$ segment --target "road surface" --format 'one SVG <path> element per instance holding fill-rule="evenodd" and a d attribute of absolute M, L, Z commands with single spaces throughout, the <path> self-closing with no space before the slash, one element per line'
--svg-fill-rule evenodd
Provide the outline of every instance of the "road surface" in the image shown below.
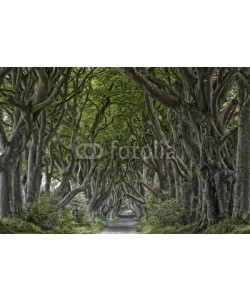
<path fill-rule="evenodd" d="M 112 220 L 108 221 L 107 227 L 100 233 L 103 234 L 138 234 L 135 227 L 135 222 L 133 213 L 130 211 L 126 211 L 122 213 L 121 212 L 120 218 L 117 220 Z"/>

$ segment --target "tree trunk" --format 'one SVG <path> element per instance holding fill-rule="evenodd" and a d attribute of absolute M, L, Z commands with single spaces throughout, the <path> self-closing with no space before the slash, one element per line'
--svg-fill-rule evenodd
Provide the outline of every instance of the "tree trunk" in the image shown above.
<path fill-rule="evenodd" d="M 168 166 L 168 170 L 167 174 L 168 178 L 169 196 L 171 199 L 175 199 L 176 197 L 176 186 L 174 174 L 173 168 L 171 163 L 169 161 Z"/>
<path fill-rule="evenodd" d="M 186 182 L 184 182 L 182 186 L 183 204 L 183 213 L 182 218 L 181 220 L 183 224 L 187 224 L 190 223 L 191 218 L 192 208 L 193 188 L 192 183 Z"/>
<path fill-rule="evenodd" d="M 11 216 L 20 215 L 22 211 L 22 195 L 21 172 L 21 160 L 14 164 L 6 163 L 0 168 L 0 200 L 1 198 L 0 205 L 0 218 Z"/>
<path fill-rule="evenodd" d="M 12 171 L 9 165 L 8 166 L 2 167 L 0 170 L 0 200 L 1 198 L 0 205 L 0 218 L 6 217 L 11 215 L 11 203 L 13 200 L 12 178 Z"/>
<path fill-rule="evenodd" d="M 32 135 L 32 142 L 29 150 L 28 163 L 27 182 L 26 195 L 25 197 L 27 202 L 38 202 L 40 196 L 40 192 L 42 179 L 42 155 L 43 149 L 41 149 L 42 146 L 40 142 L 39 144 L 39 138 L 38 133 L 36 130 Z"/>
<path fill-rule="evenodd" d="M 238 142 L 237 146 L 236 169 L 236 180 L 234 200 L 233 219 L 241 219 L 245 220 L 250 221 L 250 95 L 242 107 L 239 115 L 238 124 Z"/>
<path fill-rule="evenodd" d="M 21 158 L 18 162 L 13 175 L 14 175 L 14 187 L 13 212 L 14 215 L 19 216 L 22 214 L 23 197 L 22 182 L 22 162 Z"/>

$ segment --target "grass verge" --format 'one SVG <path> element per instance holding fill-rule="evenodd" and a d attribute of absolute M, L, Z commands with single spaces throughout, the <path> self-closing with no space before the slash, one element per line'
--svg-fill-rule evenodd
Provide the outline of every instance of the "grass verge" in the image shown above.
<path fill-rule="evenodd" d="M 146 220 L 141 220 L 137 223 L 136 227 L 139 232 L 146 234 L 192 234 L 196 228 L 197 227 L 197 223 L 190 224 L 185 226 L 181 225 L 170 226 L 162 227 L 155 225 L 150 225 L 148 221 Z M 250 234 L 250 224 L 239 223 L 235 223 L 229 220 L 225 220 L 217 224 L 213 225 L 212 225 L 203 230 L 204 231 L 199 232 L 199 234 Z"/>
<path fill-rule="evenodd" d="M 75 225 L 75 226 L 61 228 L 57 228 L 46 230 L 42 229 L 38 226 L 30 222 L 28 222 L 20 218 L 5 218 L 0 220 L 0 234 L 92 234 L 100 232 L 106 225 L 106 221 L 97 217 L 96 223 L 90 223 L 85 226 L 79 226 Z"/>

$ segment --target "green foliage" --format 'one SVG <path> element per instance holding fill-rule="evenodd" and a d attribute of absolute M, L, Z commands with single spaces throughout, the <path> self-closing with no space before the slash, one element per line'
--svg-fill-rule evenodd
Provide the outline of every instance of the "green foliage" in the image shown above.
<path fill-rule="evenodd" d="M 74 197 L 69 204 L 68 207 L 72 213 L 73 214 L 75 223 L 81 226 L 88 226 L 91 224 L 88 212 L 88 205 L 86 197 L 84 193 L 80 193 Z"/>
<path fill-rule="evenodd" d="M 20 218 L 4 218 L 0 220 L 0 234 L 91 234 L 100 232 L 104 228 L 106 224 L 104 220 L 97 218 L 96 223 L 85 226 L 79 227 L 69 226 L 59 227 L 47 230 L 43 229 L 39 226 L 32 223 L 24 220 Z"/>
<path fill-rule="evenodd" d="M 156 208 L 152 213 L 152 218 L 151 216 L 152 223 L 161 226 L 173 225 L 177 224 L 180 220 L 182 209 L 181 203 L 177 201 L 172 199 L 173 200 L 168 200 L 159 204 Z"/>
<path fill-rule="evenodd" d="M 148 212 L 149 218 L 149 225 L 158 226 L 163 226 L 161 227 L 168 226 L 168 225 L 173 226 L 179 223 L 181 216 L 183 208 L 180 202 L 174 199 L 169 199 L 161 203 L 158 202 L 156 198 L 151 195 L 147 195 L 146 198 L 146 208 Z"/>
<path fill-rule="evenodd" d="M 147 234 L 190 234 L 197 233 L 196 229 L 197 229 L 198 224 L 194 223 L 184 226 L 177 224 L 174 226 L 164 226 L 164 227 L 157 225 L 152 225 L 149 221 L 145 220 L 140 220 L 137 224 L 137 231 Z M 234 222 L 229 219 L 225 219 L 217 224 L 211 225 L 202 231 L 197 232 L 200 234 L 250 234 L 250 225 L 245 223 L 239 222 Z"/>
<path fill-rule="evenodd" d="M 137 230 L 144 233 L 149 234 L 167 234 L 188 233 L 192 233 L 196 227 L 195 223 L 188 225 L 184 226 L 180 224 L 180 222 L 183 211 L 182 203 L 180 201 L 173 199 L 168 199 L 165 201 L 160 203 L 159 200 L 150 194 L 147 194 L 145 198 L 146 205 L 146 209 L 148 213 L 148 220 L 140 220 L 137 224 Z"/>
<path fill-rule="evenodd" d="M 240 221 L 235 222 L 229 219 L 225 219 L 217 224 L 212 225 L 205 229 L 202 233 L 207 234 L 249 234 L 250 232 L 250 225 L 245 223 L 239 222 Z"/>
<path fill-rule="evenodd" d="M 45 195 L 42 195 L 39 202 L 37 203 L 26 203 L 24 207 L 23 217 L 27 222 L 31 222 L 37 225 L 39 225 L 42 229 L 47 230 L 52 228 L 55 227 L 57 220 L 58 216 L 57 207 L 49 201 L 49 197 Z"/>
<path fill-rule="evenodd" d="M 9 234 L 28 233 L 32 234 L 30 233 L 38 234 L 42 233 L 42 231 L 39 227 L 20 218 L 5 218 L 0 220 L 0 233 L 3 234 Z"/>
<path fill-rule="evenodd" d="M 75 219 L 73 215 L 71 210 L 67 207 L 61 209 L 58 214 L 57 224 L 59 228 L 64 228 L 62 229 L 70 230 L 74 228 L 74 221 Z"/>
<path fill-rule="evenodd" d="M 162 227 L 163 226 L 150 225 L 148 221 L 146 220 L 140 220 L 137 225 L 137 230 L 145 234 L 192 234 L 197 225 L 196 223 L 183 226 L 179 225 L 172 226 L 168 226 Z"/>
<path fill-rule="evenodd" d="M 147 212 L 151 212 L 159 203 L 159 201 L 151 194 L 146 194 L 145 199 L 146 205 L 146 209 L 149 211 Z"/>
<path fill-rule="evenodd" d="M 72 228 L 72 223 L 74 219 L 71 211 L 67 208 L 59 209 L 57 205 L 51 203 L 50 198 L 46 195 L 42 195 L 38 203 L 26 203 L 24 207 L 23 219 L 28 222 L 34 223 L 39 226 L 44 230 L 48 230 L 56 227 L 65 228 Z"/>
<path fill-rule="evenodd" d="M 44 194 L 38 203 L 26 203 L 24 209 L 22 218 L 7 218 L 0 220 L 0 233 L 24 233 L 67 234 L 85 234 L 96 233 L 102 230 L 106 224 L 104 220 L 100 218 L 96 218 L 96 223 L 91 223 L 88 214 L 88 210 L 87 201 L 84 194 L 80 194 L 73 199 L 71 203 L 62 209 L 59 209 L 57 205 L 51 203 L 49 196 Z"/>
<path fill-rule="evenodd" d="M 237 231 L 237 232 L 234 233 L 245 234 L 250 234 L 250 225 L 244 225 L 246 226 L 239 227 Z"/>
<path fill-rule="evenodd" d="M 100 232 L 106 226 L 106 222 L 105 220 L 101 218 L 97 218 L 95 223 L 89 223 L 89 225 L 87 226 L 81 227 L 77 227 L 74 229 L 74 233 L 81 234 L 91 234 Z"/>

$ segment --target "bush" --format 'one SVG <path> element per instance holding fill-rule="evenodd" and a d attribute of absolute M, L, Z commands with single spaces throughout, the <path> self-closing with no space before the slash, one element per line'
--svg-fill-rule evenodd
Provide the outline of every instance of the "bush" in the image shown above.
<path fill-rule="evenodd" d="M 146 194 L 145 198 L 146 208 L 149 213 L 156 208 L 159 203 L 159 201 L 154 196 L 150 194 Z"/>
<path fill-rule="evenodd" d="M 60 208 L 55 204 L 51 202 L 49 195 L 42 194 L 39 203 L 25 203 L 22 217 L 18 218 L 5 218 L 0 221 L 0 233 L 54 233 L 58 234 L 63 233 L 95 233 L 100 231 L 106 224 L 104 220 L 98 217 L 96 223 L 92 224 L 88 215 L 88 207 L 87 200 L 84 194 L 80 192 L 65 208 Z"/>
<path fill-rule="evenodd" d="M 88 207 L 87 200 L 84 194 L 80 192 L 65 208 L 60 208 L 55 204 L 51 202 L 49 195 L 42 194 L 39 203 L 25 203 L 22 217 L 18 218 L 5 218 L 0 220 L 0 233 L 10 234 L 15 233 L 46 233 L 50 234 L 75 233 L 83 234 L 90 233 L 94 233 L 98 232 L 105 227 L 106 223 L 102 218 L 97 218 L 96 223 L 92 224 L 88 215 Z"/>
<path fill-rule="evenodd" d="M 179 223 L 183 211 L 182 204 L 178 201 L 174 199 L 169 199 L 161 203 L 154 197 L 151 195 L 146 195 L 146 208 L 148 213 L 149 219 L 148 224 L 152 226 L 158 226 L 162 227 L 167 226 L 173 226 Z"/>
<path fill-rule="evenodd" d="M 24 207 L 23 218 L 26 222 L 31 222 L 39 226 L 44 230 L 48 230 L 56 227 L 67 228 L 72 228 L 73 226 L 72 222 L 75 220 L 71 212 L 68 208 L 59 209 L 57 205 L 52 203 L 47 195 L 42 195 L 38 203 L 26 203 Z"/>
<path fill-rule="evenodd" d="M 83 226 L 90 226 L 91 224 L 88 211 L 88 205 L 86 197 L 84 193 L 80 193 L 74 197 L 68 205 L 68 208 L 71 210 L 74 217 L 75 222 L 80 225 Z"/>
<path fill-rule="evenodd" d="M 157 206 L 153 212 L 151 214 L 151 221 L 152 225 L 165 226 L 169 225 L 173 226 L 179 223 L 182 213 L 182 205 L 178 201 L 171 199 L 173 200 L 168 200 L 163 202 Z"/>
<path fill-rule="evenodd" d="M 65 229 L 66 230 L 70 230 L 74 228 L 74 221 L 75 219 L 73 215 L 71 210 L 67 207 L 66 207 L 62 209 L 58 212 L 58 218 L 57 225 L 61 228 Z"/>

